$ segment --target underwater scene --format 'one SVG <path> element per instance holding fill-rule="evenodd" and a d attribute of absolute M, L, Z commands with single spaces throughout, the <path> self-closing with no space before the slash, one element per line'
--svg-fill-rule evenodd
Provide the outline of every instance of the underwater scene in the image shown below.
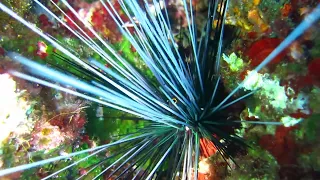
<path fill-rule="evenodd" d="M 40 179 L 65 180 L 141 180 L 191 180 L 312 180 L 320 179 L 320 0 L 0 0 L 0 180 L 36 180 Z"/>

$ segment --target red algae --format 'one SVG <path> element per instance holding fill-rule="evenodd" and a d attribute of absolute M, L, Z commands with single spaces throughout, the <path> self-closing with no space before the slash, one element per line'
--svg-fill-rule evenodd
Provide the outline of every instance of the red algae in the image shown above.
<path fill-rule="evenodd" d="M 82 175 L 80 176 L 87 174 L 88 171 L 84 168 L 81 168 L 79 171 L 79 175 Z"/>
<path fill-rule="evenodd" d="M 296 164 L 298 152 L 298 146 L 295 141 L 292 135 L 289 134 L 289 132 L 297 128 L 296 126 L 290 127 L 279 126 L 276 130 L 276 132 L 274 136 L 270 134 L 265 135 L 261 137 L 259 141 L 259 145 L 263 148 L 269 151 L 276 159 L 280 165 Z"/>
<path fill-rule="evenodd" d="M 94 35 L 89 29 L 85 28 L 84 29 L 82 24 L 73 13 L 71 10 L 68 10 L 65 12 L 66 16 L 64 18 L 65 21 L 68 26 L 72 29 L 78 31 L 78 29 L 77 25 L 82 29 L 84 30 L 83 31 L 87 34 L 85 34 L 80 31 L 78 32 L 85 36 L 86 35 L 87 35 L 91 38 L 95 37 L 94 36 Z M 70 32 L 69 31 L 67 28 L 67 32 L 69 32 L 69 35 L 74 36 L 74 34 Z M 80 9 L 77 9 L 79 8 L 75 9 L 77 11 Z"/>
<path fill-rule="evenodd" d="M 302 112 L 299 110 L 297 111 L 299 112 L 291 113 L 290 116 L 297 119 L 301 118 L 305 118 L 304 119 L 309 117 L 310 115 L 311 114 L 306 114 Z"/>
<path fill-rule="evenodd" d="M 73 11 L 69 10 L 65 12 L 66 16 L 65 15 L 64 19 L 66 22 L 66 23 L 70 28 L 75 29 L 78 27 L 72 22 L 76 22 L 76 16 L 71 12 Z"/>
<path fill-rule="evenodd" d="M 1 46 L 0 48 L 0 56 L 4 56 L 5 55 L 5 51 Z"/>
<path fill-rule="evenodd" d="M 105 7 L 100 4 L 98 4 L 96 8 L 95 7 L 91 17 L 91 21 L 95 30 L 102 33 L 103 36 L 107 38 L 112 42 L 117 42 L 121 41 L 122 37 L 122 35 L 118 29 L 117 25 L 113 20 L 113 19 L 109 14 Z M 119 14 L 122 21 L 125 22 L 129 21 L 128 17 L 122 12 L 120 4 L 116 1 L 113 5 L 115 9 Z M 109 6 L 109 4 L 106 5 Z"/>
<path fill-rule="evenodd" d="M 45 59 L 48 55 L 47 50 L 47 46 L 44 42 L 40 41 L 37 43 L 37 50 L 35 50 L 35 55 L 41 58 L 41 59 Z"/>
<path fill-rule="evenodd" d="M 309 63 L 308 68 L 308 74 L 315 80 L 319 81 L 320 79 L 320 58 L 318 58 L 314 60 Z"/>
<path fill-rule="evenodd" d="M 297 92 L 306 87 L 310 87 L 315 85 L 320 87 L 320 58 L 317 58 L 309 63 L 308 67 L 308 71 L 306 75 L 302 76 L 298 76 L 293 79 L 291 79 L 287 82 L 284 84 L 290 84 L 290 87 L 294 89 Z"/>
<path fill-rule="evenodd" d="M 38 18 L 40 25 L 41 28 L 45 28 L 49 27 L 49 28 L 53 25 L 49 20 L 49 19 L 45 14 L 41 14 Z"/>
<path fill-rule="evenodd" d="M 81 138 L 81 142 L 86 144 L 90 147 L 93 147 L 94 145 L 93 139 L 92 141 L 89 136 L 90 135 L 85 134 L 87 135 L 83 135 Z M 111 142 L 105 142 L 105 144 L 109 143 Z"/>
<path fill-rule="evenodd" d="M 251 60 L 251 66 L 255 67 L 259 65 L 278 45 L 282 42 L 282 40 L 277 38 L 264 38 L 253 43 L 249 49 L 246 54 Z M 272 64 L 276 64 L 280 62 L 284 57 L 286 54 L 284 50 L 283 52 L 282 52 L 269 63 Z"/>

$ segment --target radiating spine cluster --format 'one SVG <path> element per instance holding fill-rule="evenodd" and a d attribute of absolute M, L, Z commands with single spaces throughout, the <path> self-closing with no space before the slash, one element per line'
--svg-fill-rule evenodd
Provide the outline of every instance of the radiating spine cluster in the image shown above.
<path fill-rule="evenodd" d="M 115 154 L 116 160 L 108 164 L 94 179 L 98 178 L 119 162 L 117 170 L 109 174 L 109 178 L 116 172 L 121 169 L 121 176 L 130 171 L 134 171 L 134 177 L 145 179 L 151 179 L 157 176 L 169 177 L 173 180 L 177 174 L 181 174 L 182 179 L 197 179 L 199 155 L 200 151 L 200 138 L 206 138 L 211 141 L 225 159 L 232 159 L 227 146 L 232 143 L 245 146 L 241 138 L 226 132 L 220 127 L 237 124 L 244 121 L 226 121 L 216 114 L 231 105 L 253 94 L 255 90 L 234 100 L 229 100 L 234 94 L 242 88 L 245 82 L 250 80 L 249 76 L 225 98 L 220 102 L 215 102 L 216 95 L 219 88 L 220 77 L 219 73 L 225 18 L 229 0 L 209 1 L 208 19 L 202 32 L 200 41 L 197 40 L 197 28 L 195 22 L 196 14 L 193 9 L 192 1 L 182 0 L 185 15 L 187 22 L 188 39 L 191 47 L 191 53 L 186 57 L 192 60 L 188 63 L 178 50 L 171 28 L 166 1 L 154 1 L 150 4 L 145 0 L 141 2 L 132 0 L 118 1 L 123 11 L 129 20 L 124 22 L 110 0 L 100 0 L 101 4 L 113 19 L 124 38 L 128 39 L 143 61 L 152 72 L 157 82 L 153 83 L 120 55 L 92 26 L 87 20 L 82 18 L 76 10 L 65 0 L 60 0 L 62 4 L 73 13 L 86 29 L 82 28 L 63 11 L 55 1 L 50 0 L 52 4 L 74 24 L 76 29 L 72 28 L 38 0 L 33 1 L 60 23 L 102 58 L 107 63 L 111 65 L 112 69 L 106 67 L 100 62 L 92 58 L 84 60 L 75 55 L 52 37 L 18 15 L 0 2 L 0 8 L 5 12 L 29 28 L 47 41 L 71 60 L 77 63 L 80 69 L 99 79 L 90 81 L 81 80 L 81 77 L 74 77 L 34 62 L 14 52 L 6 52 L 6 56 L 26 66 L 35 77 L 13 70 L 9 72 L 14 76 L 78 96 L 85 99 L 122 111 L 129 113 L 150 122 L 146 127 L 133 134 L 129 134 L 114 142 L 93 148 L 0 171 L 0 176 L 75 156 L 85 152 L 93 152 L 89 155 L 44 178 L 47 179 L 113 146 L 121 145 L 125 147 L 123 151 Z M 319 4 L 292 33 L 269 55 L 253 70 L 258 72 L 314 23 L 320 18 L 320 6 Z M 109 158 L 106 158 L 77 179 L 82 178 L 97 166 L 101 166 Z M 213 19 L 219 19 L 215 29 L 211 28 Z M 212 32 L 215 34 L 214 40 L 217 45 L 210 45 Z M 79 91 L 66 88 L 68 84 Z M 88 31 L 94 35 L 94 40 L 88 35 Z M 223 9 L 221 14 L 216 13 L 219 8 Z M 269 123 L 249 121 L 248 123 Z M 128 24 L 133 27 L 134 31 L 130 30 Z M 148 162 L 151 156 L 155 161 Z M 63 85 L 58 85 L 51 82 L 57 82 Z M 130 166 L 124 167 L 130 161 Z"/>

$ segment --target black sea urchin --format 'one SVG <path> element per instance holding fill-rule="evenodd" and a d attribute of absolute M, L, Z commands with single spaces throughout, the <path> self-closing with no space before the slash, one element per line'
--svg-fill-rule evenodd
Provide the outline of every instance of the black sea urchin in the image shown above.
<path fill-rule="evenodd" d="M 220 70 L 222 53 L 225 47 L 240 34 L 235 27 L 225 25 L 229 0 L 209 0 L 203 5 L 201 1 L 167 1 L 157 0 L 149 1 L 121 0 L 117 1 L 103 0 L 93 3 L 91 7 L 99 9 L 98 11 L 83 7 L 76 2 L 64 0 L 53 0 L 49 2 L 34 0 L 27 3 L 32 3 L 34 12 L 43 12 L 38 27 L 4 4 L 0 2 L 0 9 L 27 27 L 43 39 L 42 49 L 37 49 L 37 56 L 46 59 L 46 65 L 27 58 L 19 53 L 13 52 L 8 47 L 3 55 L 23 65 L 25 73 L 14 69 L 8 71 L 11 75 L 76 96 L 99 104 L 98 110 L 104 106 L 124 112 L 117 119 L 134 119 L 143 121 L 143 125 L 136 125 L 136 129 L 117 136 L 108 143 L 79 149 L 54 157 L 48 157 L 21 165 L 0 170 L 0 176 L 40 167 L 44 169 L 41 178 L 45 179 L 54 178 L 80 179 L 86 177 L 90 179 L 160 179 L 197 179 L 200 154 L 207 156 L 212 154 L 208 152 L 210 148 L 216 149 L 225 161 L 232 167 L 234 153 L 247 147 L 243 139 L 235 134 L 235 129 L 240 127 L 241 123 L 280 124 L 276 122 L 239 121 L 240 111 L 229 107 L 259 90 L 253 90 L 235 98 L 234 94 L 241 89 L 246 81 L 252 80 L 249 76 L 227 95 L 224 89 Z M 319 4 L 294 31 L 277 46 L 253 71 L 259 71 L 265 66 L 315 22 L 319 19 L 320 9 Z M 70 44 L 66 45 L 59 40 L 59 35 L 49 27 L 54 25 L 56 30 L 60 28 L 63 35 L 77 39 L 77 43 L 85 46 L 84 50 L 70 49 Z M 85 162 L 89 162 L 75 174 L 71 169 Z M 125 44 L 116 43 L 120 35 Z M 89 14 L 102 18 L 88 18 Z"/>

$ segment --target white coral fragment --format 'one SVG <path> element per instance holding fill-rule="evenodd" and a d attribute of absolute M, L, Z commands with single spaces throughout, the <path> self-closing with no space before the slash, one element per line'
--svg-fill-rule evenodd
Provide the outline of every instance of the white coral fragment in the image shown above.
<path fill-rule="evenodd" d="M 243 83 L 243 88 L 250 91 L 257 90 L 256 94 L 254 95 L 263 101 L 269 104 L 273 109 L 279 113 L 287 112 L 288 113 L 281 118 L 281 122 L 286 126 L 292 126 L 304 120 L 301 118 L 298 119 L 286 116 L 291 113 L 300 112 L 304 114 L 310 114 L 309 103 L 309 98 L 306 94 L 301 92 L 295 97 L 288 97 L 287 94 L 288 91 L 285 86 L 280 86 L 280 80 L 276 77 L 271 78 L 268 74 L 261 74 L 253 70 L 254 71 L 248 71 L 248 74 Z"/>
<path fill-rule="evenodd" d="M 20 98 L 20 93 L 16 91 L 16 82 L 7 74 L 1 74 L 0 77 L 0 83 L 3 88 L 0 89 L 0 140 L 0 144 L 8 137 L 11 132 L 24 133 L 29 129 L 25 127 L 27 123 L 28 124 L 26 112 L 30 107 L 29 103 L 22 98 Z"/>
<path fill-rule="evenodd" d="M 281 121 L 285 127 L 288 127 L 293 126 L 297 124 L 303 120 L 302 118 L 298 118 L 298 119 L 288 116 L 284 116 L 286 117 L 283 117 L 282 116 Z"/>
<path fill-rule="evenodd" d="M 245 90 L 255 90 L 259 89 L 257 93 L 263 96 L 269 100 L 270 105 L 271 105 L 276 109 L 280 111 L 281 111 L 287 107 L 288 99 L 287 95 L 286 94 L 285 87 L 280 85 L 279 79 L 271 79 L 267 74 L 263 75 L 253 70 L 254 71 L 249 71 L 247 76 L 245 79 L 243 86 Z"/>

